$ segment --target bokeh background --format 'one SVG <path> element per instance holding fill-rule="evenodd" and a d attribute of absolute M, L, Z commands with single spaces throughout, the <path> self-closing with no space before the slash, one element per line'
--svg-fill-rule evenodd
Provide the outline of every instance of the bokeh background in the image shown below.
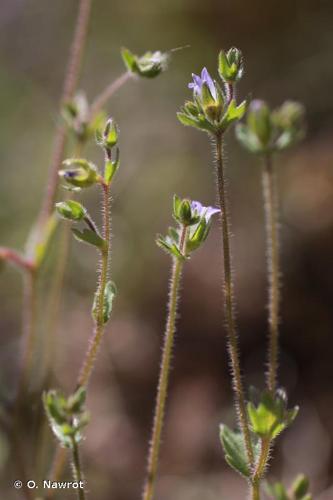
<path fill-rule="evenodd" d="M 251 0 L 152 0 L 96 0 L 93 4 L 92 19 L 81 85 L 90 100 L 124 70 L 118 49 L 124 45 L 139 54 L 149 49 L 170 49 L 189 44 L 190 48 L 174 53 L 169 70 L 155 81 L 130 81 L 110 102 L 107 109 L 119 123 L 122 164 L 113 189 L 113 237 L 112 274 L 120 292 L 92 381 L 88 404 L 92 416 L 81 451 L 92 499 L 130 500 L 140 497 L 145 468 L 165 318 L 170 261 L 155 245 L 155 233 L 164 231 L 171 222 L 171 202 L 173 192 L 212 204 L 215 199 L 210 146 L 205 135 L 179 125 L 175 113 L 189 95 L 187 87 L 192 72 L 199 72 L 204 65 L 215 75 L 218 50 L 233 45 L 243 49 L 247 72 L 238 87 L 239 97 L 262 97 L 275 106 L 290 98 L 303 102 L 307 111 L 308 136 L 300 145 L 276 159 L 281 199 L 281 226 L 283 282 L 280 376 L 292 403 L 302 407 L 294 425 L 279 438 L 269 476 L 288 482 L 299 472 L 308 473 L 316 500 L 333 499 L 332 454 L 333 422 L 332 374 L 333 370 L 333 128 L 332 1 Z M 235 500 L 245 498 L 244 482 L 226 467 L 218 438 L 219 422 L 235 425 L 223 323 L 219 234 L 217 223 L 205 245 L 186 266 L 166 423 L 163 442 L 157 498 L 161 500 Z M 77 5 L 77 0 L 2 0 L 0 12 L 0 243 L 20 249 L 37 214 L 47 174 L 60 93 Z M 264 227 L 261 187 L 261 165 L 237 145 L 231 130 L 226 147 L 233 231 L 233 250 L 242 360 L 246 383 L 263 387 L 267 326 Z M 50 345 L 56 385 L 71 391 L 92 329 L 90 310 L 95 284 L 96 255 L 92 249 L 73 242 L 55 339 L 49 339 L 44 297 L 54 277 L 53 256 L 58 248 L 55 238 L 41 284 L 40 345 Z M 1 316 L 0 385 L 3 413 L 15 387 L 20 339 L 21 277 L 14 268 L 4 267 L 0 276 Z M 48 434 L 48 449 L 42 458 L 37 454 L 38 444 L 33 431 L 37 417 L 30 416 L 22 435 L 32 471 L 34 463 L 39 461 L 39 473 L 45 478 L 52 456 L 53 438 Z M 0 431 L 1 497 L 9 500 L 22 497 L 13 490 L 8 435 Z M 40 388 L 36 379 L 41 361 L 41 348 L 35 356 L 35 390 L 25 404 L 32 415 L 40 414 Z M 83 195 L 90 211 L 98 217 L 99 199 L 94 189 Z M 88 158 L 101 163 L 102 154 L 93 144 L 85 151 Z M 74 498 L 74 493 L 68 492 L 55 498 Z"/>

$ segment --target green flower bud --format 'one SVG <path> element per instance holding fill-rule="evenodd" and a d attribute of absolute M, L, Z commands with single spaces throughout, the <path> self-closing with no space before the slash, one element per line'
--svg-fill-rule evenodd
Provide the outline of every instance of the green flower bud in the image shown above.
<path fill-rule="evenodd" d="M 226 53 L 222 50 L 220 51 L 218 59 L 218 68 L 219 74 L 222 80 L 229 84 L 232 84 L 240 80 L 243 75 L 244 69 L 243 59 L 242 54 L 240 50 L 236 48 L 232 48 Z"/>
<path fill-rule="evenodd" d="M 112 118 L 110 118 L 106 123 L 103 134 L 103 146 L 110 149 L 117 144 L 118 140 L 118 129 L 116 124 Z"/>
<path fill-rule="evenodd" d="M 57 212 L 62 218 L 73 221 L 79 221 L 83 219 L 86 215 L 86 210 L 81 203 L 73 200 L 70 200 L 62 202 L 56 203 L 56 208 Z"/>
<path fill-rule="evenodd" d="M 291 488 L 293 495 L 296 500 L 303 500 L 309 489 L 309 479 L 303 474 L 299 474 L 296 478 Z"/>
<path fill-rule="evenodd" d="M 89 107 L 88 102 L 84 93 L 79 91 L 75 96 L 72 101 L 65 103 L 62 110 L 62 115 L 65 121 L 69 128 L 75 135 L 79 141 L 83 141 L 87 140 L 90 134 L 89 127 Z"/>
<path fill-rule="evenodd" d="M 176 195 L 174 195 L 173 204 L 173 216 L 177 222 L 181 224 L 186 226 L 190 226 L 195 224 L 200 220 L 200 216 L 193 207 L 193 203 L 188 199 L 181 199 Z"/>
<path fill-rule="evenodd" d="M 272 136 L 272 132 L 273 130 L 271 120 L 271 114 L 270 110 L 268 106 L 264 101 L 260 100 L 254 100 L 250 103 L 247 118 L 247 124 L 249 129 L 258 139 L 263 149 L 267 148 L 269 146 Z"/>
<path fill-rule="evenodd" d="M 286 101 L 283 105 L 272 113 L 272 120 L 277 130 L 278 135 L 276 141 L 276 149 L 281 150 L 285 149 L 302 139 L 305 133 L 304 119 L 305 113 L 304 107 L 299 103 L 291 101 Z"/>
<path fill-rule="evenodd" d="M 305 112 L 304 106 L 298 102 L 292 101 L 287 101 L 282 104 L 280 108 L 274 110 L 273 115 L 273 121 L 279 128 L 286 129 L 291 128 L 300 127 L 303 123 Z"/>
<path fill-rule="evenodd" d="M 296 417 L 298 412 L 298 406 L 291 409 L 287 409 L 287 397 L 285 391 L 279 388 L 276 392 L 274 397 L 267 391 L 263 391 L 259 404 L 255 405 L 253 402 L 249 402 L 247 407 L 248 411 L 249 419 L 252 431 L 260 437 L 265 438 L 273 439 L 281 432 L 291 424 Z"/>
<path fill-rule="evenodd" d="M 147 52 L 141 57 L 135 55 L 129 50 L 124 47 L 121 51 L 121 54 L 126 67 L 131 73 L 136 74 L 142 77 L 153 78 L 157 76 L 162 72 L 166 70 L 168 64 L 169 58 L 169 54 L 159 51 L 151 52 Z"/>
<path fill-rule="evenodd" d="M 68 159 L 62 163 L 67 167 L 71 167 L 59 171 L 59 175 L 70 185 L 80 188 L 84 188 L 89 187 L 99 182 L 101 179 L 96 166 L 92 163 L 84 159 Z"/>

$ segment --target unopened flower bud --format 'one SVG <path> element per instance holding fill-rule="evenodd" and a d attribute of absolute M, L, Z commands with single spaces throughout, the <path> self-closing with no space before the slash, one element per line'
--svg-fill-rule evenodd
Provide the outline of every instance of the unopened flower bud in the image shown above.
<path fill-rule="evenodd" d="M 63 218 L 67 220 L 75 221 L 76 222 L 82 220 L 86 215 L 86 210 L 81 203 L 73 200 L 70 200 L 57 203 L 56 206 L 57 213 Z"/>
<path fill-rule="evenodd" d="M 63 162 L 64 166 L 70 167 L 59 171 L 59 175 L 69 184 L 76 187 L 83 188 L 89 187 L 99 182 L 100 177 L 98 173 L 97 168 L 94 164 L 83 159 L 68 159 Z"/>

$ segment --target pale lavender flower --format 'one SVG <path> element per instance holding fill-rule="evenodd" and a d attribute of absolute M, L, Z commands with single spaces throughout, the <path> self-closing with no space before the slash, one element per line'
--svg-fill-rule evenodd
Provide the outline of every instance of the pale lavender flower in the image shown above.
<path fill-rule="evenodd" d="M 193 89 L 194 94 L 200 96 L 202 91 L 202 87 L 204 83 L 208 86 L 210 92 L 214 100 L 217 100 L 217 93 L 216 89 L 215 84 L 208 71 L 204 66 L 200 76 L 192 73 L 193 82 L 188 83 L 188 88 Z"/>
<path fill-rule="evenodd" d="M 209 206 L 207 207 L 203 206 L 200 202 L 196 201 L 192 201 L 191 204 L 191 208 L 195 214 L 196 215 L 201 218 L 204 217 L 206 221 L 208 224 L 213 215 L 220 212 L 221 211 L 217 208 Z"/>

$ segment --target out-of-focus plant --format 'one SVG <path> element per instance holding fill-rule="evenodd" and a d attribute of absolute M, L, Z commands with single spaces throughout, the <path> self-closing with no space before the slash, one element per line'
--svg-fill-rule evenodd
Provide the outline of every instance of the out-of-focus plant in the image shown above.
<path fill-rule="evenodd" d="M 269 291 L 268 310 L 269 336 L 267 385 L 272 394 L 276 390 L 277 382 L 278 354 L 278 337 L 280 298 L 280 277 L 281 273 L 279 251 L 279 222 L 278 211 L 279 207 L 277 187 L 275 177 L 275 171 L 273 163 L 273 156 L 280 151 L 284 150 L 302 138 L 304 134 L 304 109 L 301 104 L 291 101 L 287 101 L 280 107 L 272 111 L 264 101 L 253 100 L 250 105 L 247 114 L 246 123 L 239 123 L 236 127 L 236 135 L 240 143 L 250 152 L 260 156 L 264 165 L 262 175 L 263 195 L 266 224 L 266 240 L 267 268 Z"/>
<path fill-rule="evenodd" d="M 170 365 L 172 355 L 176 325 L 178 299 L 181 277 L 184 263 L 191 257 L 192 252 L 198 249 L 205 241 L 209 232 L 213 215 L 220 210 L 212 207 L 204 207 L 201 203 L 187 199 L 182 199 L 175 195 L 173 201 L 173 217 L 177 223 L 177 228 L 170 227 L 165 237 L 159 235 L 157 239 L 157 245 L 172 257 L 172 272 L 170 281 L 168 311 L 165 333 L 155 410 L 153 426 L 148 458 L 148 467 L 146 480 L 143 493 L 143 500 L 152 500 L 156 481 L 162 432 L 164 420 L 169 381 Z"/>
<path fill-rule="evenodd" d="M 286 148 L 302 136 L 302 123 L 303 109 L 298 103 L 288 102 L 279 109 L 271 113 L 266 105 L 258 101 L 251 102 L 246 125 L 237 124 L 237 136 L 250 151 L 263 155 L 266 160 L 266 166 L 264 174 L 264 190 L 268 235 L 269 289 L 269 313 L 270 335 L 268 363 L 267 389 L 260 394 L 253 390 L 250 402 L 246 401 L 240 367 L 237 328 L 235 316 L 236 305 L 232 272 L 232 260 L 230 244 L 230 224 L 223 151 L 224 137 L 230 125 L 239 121 L 245 114 L 247 107 L 246 100 L 237 105 L 235 98 L 235 88 L 244 71 L 243 57 L 238 49 L 232 48 L 228 51 L 221 51 L 218 58 L 219 82 L 213 79 L 205 67 L 199 75 L 192 74 L 193 80 L 189 85 L 193 92 L 193 99 L 185 103 L 178 116 L 181 123 L 206 132 L 212 138 L 214 146 L 218 197 L 221 211 L 222 247 L 224 270 L 224 307 L 227 327 L 229 352 L 232 371 L 232 383 L 235 394 L 236 409 L 240 430 L 233 431 L 225 425 L 221 425 L 220 436 L 227 462 L 248 481 L 252 500 L 260 500 L 260 484 L 266 470 L 272 442 L 281 431 L 291 424 L 297 414 L 298 408 L 288 409 L 286 393 L 281 389 L 277 389 L 276 380 L 278 349 L 279 268 L 278 257 L 277 223 L 275 215 L 276 194 L 273 187 L 271 160 L 273 152 Z"/>
<path fill-rule="evenodd" d="M 60 392 L 52 390 L 46 392 L 43 396 L 44 407 L 51 427 L 54 434 L 62 447 L 71 450 L 72 458 L 72 466 L 74 479 L 77 483 L 78 500 L 85 500 L 86 496 L 84 486 L 84 478 L 80 459 L 79 448 L 79 444 L 82 439 L 82 430 L 87 424 L 89 420 L 89 416 L 85 408 L 86 391 L 84 387 L 79 387 L 75 393 L 67 398 Z"/>
<path fill-rule="evenodd" d="M 299 474 L 293 482 L 289 489 L 286 489 L 282 483 L 278 482 L 271 484 L 267 484 L 266 487 L 267 492 L 270 498 L 274 500 L 312 500 L 313 497 L 309 491 L 309 481 L 307 477 L 303 474 Z"/>
<path fill-rule="evenodd" d="M 267 362 L 266 390 L 262 395 L 257 411 L 250 401 L 248 408 L 252 429 L 259 438 L 261 443 L 261 454 L 253 476 L 258 483 L 263 476 L 267 465 L 272 444 L 281 427 L 277 421 L 275 430 L 264 432 L 260 424 L 272 424 L 271 411 L 275 417 L 281 415 L 281 408 L 286 400 L 286 393 L 278 388 L 279 322 L 280 318 L 280 281 L 281 273 L 279 245 L 279 199 L 273 159 L 275 155 L 298 142 L 304 135 L 304 109 L 302 105 L 293 101 L 287 101 L 278 108 L 271 110 L 265 102 L 260 100 L 255 100 L 250 103 L 245 123 L 239 123 L 236 127 L 236 135 L 240 143 L 250 152 L 259 156 L 263 165 L 262 176 L 263 196 L 266 225 L 266 242 L 268 289 L 268 316 L 269 336 Z M 296 409 L 289 411 L 285 417 L 288 426 L 296 415 Z M 275 397 L 275 405 L 271 405 Z"/>

